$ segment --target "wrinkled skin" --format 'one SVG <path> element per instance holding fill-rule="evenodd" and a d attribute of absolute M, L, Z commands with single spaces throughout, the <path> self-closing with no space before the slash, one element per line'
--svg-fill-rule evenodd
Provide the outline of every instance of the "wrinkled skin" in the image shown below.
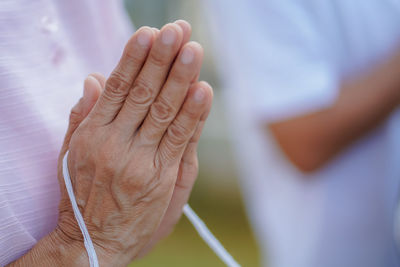
<path fill-rule="evenodd" d="M 60 155 L 58 170 L 62 198 L 60 204 L 59 222 L 56 230 L 58 237 L 66 243 L 83 245 L 82 236 L 73 214 L 62 176 L 62 159 L 69 149 L 68 164 L 73 186 L 79 208 L 82 213 L 95 247 L 101 266 L 125 266 L 132 260 L 144 254 L 159 240 L 170 233 L 181 215 L 183 206 L 187 201 L 198 171 L 197 154 L 197 144 L 205 121 L 210 110 L 212 99 L 212 89 L 207 83 L 196 81 L 199 75 L 203 54 L 201 46 L 194 42 L 188 42 L 190 35 L 190 26 L 185 22 L 179 21 L 163 27 L 160 31 L 146 27 L 139 29 L 129 41 L 118 65 L 107 80 L 99 74 L 92 74 L 86 79 L 84 95 L 77 105 L 71 110 L 70 123 Z"/>

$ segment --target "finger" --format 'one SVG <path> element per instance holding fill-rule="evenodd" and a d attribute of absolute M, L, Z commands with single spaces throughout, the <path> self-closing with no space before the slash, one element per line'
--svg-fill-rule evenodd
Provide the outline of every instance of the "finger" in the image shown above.
<path fill-rule="evenodd" d="M 87 116 L 97 101 L 101 93 L 101 85 L 99 81 L 91 74 L 85 79 L 84 84 L 84 89 L 83 96 L 75 106 L 71 109 L 68 128 L 65 136 L 63 145 L 62 150 L 63 155 L 68 149 L 70 140 L 72 136 L 76 129 Z"/>
<path fill-rule="evenodd" d="M 212 96 L 211 89 L 207 83 L 197 83 L 191 87 L 189 91 L 186 99 L 181 109 L 175 119 L 169 126 L 165 134 L 160 143 L 156 156 L 156 164 L 161 164 L 161 166 L 169 166 L 172 164 L 176 164 L 180 162 L 183 153 L 189 140 L 190 140 L 194 133 L 202 115 L 206 110 L 209 100 Z"/>
<path fill-rule="evenodd" d="M 209 89 L 211 93 L 211 97 L 207 100 L 206 106 L 206 110 L 202 115 L 200 118 L 199 124 L 198 124 L 195 132 L 191 138 L 186 148 L 182 158 L 182 162 L 184 166 L 189 166 L 197 163 L 197 151 L 198 143 L 200 139 L 205 123 L 208 117 L 211 110 L 212 103 L 213 97 L 213 91 L 211 86 L 206 82 L 203 81 L 198 83 L 199 85 Z M 181 183 L 179 182 L 181 181 L 177 180 L 177 184 Z"/>
<path fill-rule="evenodd" d="M 174 22 L 174 23 L 181 27 L 183 34 L 182 42 L 182 46 L 188 42 L 189 42 L 191 35 L 192 31 L 191 26 L 187 21 L 183 20 L 178 20 Z M 154 30 L 155 34 L 157 34 L 161 31 L 160 30 L 156 28 L 152 28 L 153 32 Z"/>
<path fill-rule="evenodd" d="M 178 20 L 174 22 L 174 23 L 178 24 L 181 28 L 183 32 L 183 36 L 182 45 L 186 44 L 190 39 L 192 31 L 191 26 L 187 21 L 183 20 Z"/>
<path fill-rule="evenodd" d="M 191 192 L 198 174 L 198 169 L 197 146 L 206 120 L 210 111 L 212 103 L 212 95 L 207 104 L 206 111 L 203 113 L 198 124 L 195 132 L 188 144 L 183 155 L 180 165 L 179 172 L 171 200 L 167 210 L 159 227 L 152 237 L 150 241 L 140 253 L 139 257 L 146 255 L 160 240 L 168 236 L 172 231 L 182 214 L 183 207 L 188 201 Z M 212 88 L 208 85 L 203 85 L 207 87 Z"/>
<path fill-rule="evenodd" d="M 187 21 L 183 20 L 178 20 L 173 23 L 179 24 L 178 25 L 182 28 L 183 32 L 183 39 L 182 46 L 189 42 L 192 33 L 192 29 L 191 26 Z M 200 74 L 200 70 L 194 78 L 193 78 L 192 82 L 197 82 L 199 78 Z"/>
<path fill-rule="evenodd" d="M 153 45 L 143 68 L 135 81 L 134 80 L 133 86 L 128 95 L 124 104 L 115 121 L 116 124 L 120 125 L 120 128 L 125 130 L 131 135 L 134 133 L 142 122 L 148 112 L 150 106 L 158 94 L 165 81 L 168 74 L 181 45 L 182 39 L 182 29 L 176 24 L 171 23 L 162 28 Z"/>
<path fill-rule="evenodd" d="M 174 23 L 180 26 L 182 30 L 183 34 L 182 42 L 182 46 L 188 42 L 189 42 L 191 35 L 192 31 L 191 26 L 187 21 L 183 20 L 178 20 L 174 22 Z M 152 28 L 152 30 L 156 33 L 154 34 L 158 34 L 160 30 L 156 28 Z"/>
<path fill-rule="evenodd" d="M 90 119 L 99 124 L 104 125 L 109 124 L 115 118 L 122 106 L 136 77 L 141 70 L 151 48 L 154 36 L 153 30 L 148 27 L 142 27 L 134 34 L 128 42 L 125 48 L 119 63 L 107 80 L 104 91 Z"/>
<path fill-rule="evenodd" d="M 85 79 L 84 86 L 84 93 L 82 110 L 82 114 L 83 118 L 86 118 L 89 113 L 93 108 L 95 104 L 98 100 L 103 90 L 102 82 L 104 82 L 100 76 L 98 76 L 102 74 L 91 74 Z"/>
<path fill-rule="evenodd" d="M 189 198 L 192 189 L 198 173 L 198 164 L 197 149 L 201 134 L 203 130 L 206 121 L 211 109 L 213 95 L 212 88 L 206 82 L 202 82 L 198 84 L 200 84 L 211 91 L 211 97 L 207 98 L 206 107 L 205 111 L 202 115 L 194 133 L 187 145 L 183 154 L 182 159 L 180 165 L 180 172 L 177 179 L 173 195 L 167 212 L 170 211 L 171 223 L 175 223 L 179 218 L 183 207 L 187 202 Z"/>
<path fill-rule="evenodd" d="M 192 81 L 200 70 L 202 62 L 203 54 L 202 48 L 198 43 L 190 42 L 185 45 L 178 56 L 163 88 L 154 102 L 151 106 L 150 110 L 143 123 L 137 135 L 140 140 L 140 143 L 154 147 L 156 150 L 158 146 L 153 146 L 159 143 L 168 127 L 175 117 L 182 105 Z"/>
<path fill-rule="evenodd" d="M 174 22 L 179 25 L 182 28 L 183 32 L 183 40 L 182 45 L 187 44 L 185 43 L 189 42 L 190 38 L 192 34 L 192 27 L 189 22 L 188 22 L 184 20 L 178 20 Z M 200 71 L 199 71 L 192 81 L 193 82 L 197 82 L 199 79 L 200 75 Z"/>
<path fill-rule="evenodd" d="M 90 74 L 90 75 L 97 79 L 98 82 L 100 83 L 102 91 L 104 88 L 106 83 L 106 79 L 103 74 L 99 73 L 94 73 Z"/>
<path fill-rule="evenodd" d="M 98 99 L 101 93 L 104 86 L 104 76 L 98 73 L 92 73 L 85 79 L 84 84 L 84 89 L 83 96 L 75 106 L 71 110 L 68 128 L 65 136 L 63 145 L 58 160 L 58 178 L 62 179 L 63 176 L 62 171 L 63 159 L 66 152 L 69 148 L 70 141 L 72 136 L 76 130 L 83 121 L 88 115 L 94 106 Z M 89 188 L 86 181 L 82 182 L 81 180 L 79 186 L 75 182 L 73 178 L 71 182 L 72 182 L 77 197 L 78 205 L 82 212 L 82 203 L 81 199 L 77 196 L 81 195 L 82 188 Z M 59 179 L 61 195 L 62 196 L 60 201 L 64 203 L 63 206 L 69 206 L 70 204 L 69 199 L 65 190 L 64 181 L 60 180 Z"/>
<path fill-rule="evenodd" d="M 202 115 L 196 129 L 194 134 L 187 145 L 181 160 L 180 167 L 180 172 L 177 179 L 174 190 L 172 198 L 165 216 L 164 215 L 165 225 L 165 235 L 169 234 L 168 233 L 168 228 L 172 229 L 172 227 L 179 219 L 181 215 L 183 206 L 187 203 L 194 184 L 198 174 L 198 164 L 197 149 L 199 140 L 207 118 L 211 108 L 212 100 L 212 95 L 208 100 L 207 98 L 206 111 Z"/>
<path fill-rule="evenodd" d="M 190 40 L 192 31 L 191 25 L 186 21 L 182 20 L 178 20 L 174 22 L 174 23 L 180 26 L 182 30 L 183 34 L 182 42 L 181 47 L 181 48 Z M 159 32 L 160 32 L 160 30 L 156 28 L 152 28 L 156 36 Z"/>

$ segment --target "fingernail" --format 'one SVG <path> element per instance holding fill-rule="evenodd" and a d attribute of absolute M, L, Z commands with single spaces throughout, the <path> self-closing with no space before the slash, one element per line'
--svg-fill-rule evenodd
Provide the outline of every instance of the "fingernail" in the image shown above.
<path fill-rule="evenodd" d="M 194 57 L 194 53 L 192 49 L 189 47 L 185 47 L 181 55 L 181 62 L 184 64 L 189 64 L 193 61 Z"/>
<path fill-rule="evenodd" d="M 173 23 L 178 25 L 181 26 L 180 23 L 184 24 L 185 22 L 182 20 L 177 20 Z"/>
<path fill-rule="evenodd" d="M 147 46 L 149 45 L 151 40 L 152 34 L 151 32 L 145 29 L 138 34 L 137 41 L 141 46 Z"/>
<path fill-rule="evenodd" d="M 163 30 L 162 35 L 162 42 L 166 45 L 170 45 L 175 42 L 176 36 L 176 34 L 174 30 L 170 28 L 167 28 Z"/>
<path fill-rule="evenodd" d="M 204 102 L 203 101 L 205 97 L 205 94 L 204 89 L 200 87 L 199 90 L 198 88 L 194 94 L 194 100 L 198 103 Z"/>

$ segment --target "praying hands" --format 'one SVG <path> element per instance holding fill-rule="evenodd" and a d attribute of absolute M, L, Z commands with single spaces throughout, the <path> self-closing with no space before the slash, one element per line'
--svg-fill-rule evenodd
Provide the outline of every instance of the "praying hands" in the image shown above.
<path fill-rule="evenodd" d="M 138 30 L 128 42 L 119 63 L 107 80 L 99 74 L 90 75 L 85 81 L 84 95 L 71 112 L 69 125 L 59 159 L 58 173 L 61 191 L 58 225 L 54 231 L 36 244 L 31 251 L 10 266 L 28 266 L 32 265 L 49 266 L 61 265 L 70 266 L 87 266 L 88 259 L 83 243 L 83 238 L 75 219 L 62 176 L 62 159 L 68 150 L 68 165 L 77 202 L 93 242 L 101 266 L 125 266 L 134 259 L 144 254 L 159 240 L 170 233 L 181 215 L 197 175 L 198 168 L 196 147 L 204 124 L 210 110 L 213 94 L 211 88 L 206 82 L 197 82 L 204 52 L 198 43 L 189 42 L 191 31 L 188 22 L 179 21 L 165 26 L 160 30 L 144 27 Z"/>

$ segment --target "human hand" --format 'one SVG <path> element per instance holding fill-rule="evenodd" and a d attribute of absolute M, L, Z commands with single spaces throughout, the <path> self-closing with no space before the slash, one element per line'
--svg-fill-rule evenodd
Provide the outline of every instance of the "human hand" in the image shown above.
<path fill-rule="evenodd" d="M 197 173 L 196 145 L 205 119 L 210 109 L 212 94 L 211 88 L 205 83 L 193 83 L 197 78 L 201 64 L 202 50 L 198 44 L 194 43 L 185 44 L 179 54 L 177 61 L 173 62 L 185 38 L 184 30 L 175 24 L 170 24 L 163 28 L 159 36 L 150 28 L 141 28 L 129 41 L 119 65 L 107 81 L 104 91 L 97 102 L 98 91 L 87 92 L 80 105 L 72 112 L 70 125 L 60 157 L 60 162 L 67 149 L 71 150 L 68 161 L 76 198 L 96 248 L 101 256 L 106 258 L 108 263 L 124 265 L 136 257 L 146 244 L 151 244 L 170 231 L 180 216 L 181 210 L 187 199 Z M 61 181 L 62 195 L 58 230 L 66 240 L 82 242 L 81 234 L 75 221 L 63 183 Z M 61 171 L 58 177 L 62 180 Z"/>

